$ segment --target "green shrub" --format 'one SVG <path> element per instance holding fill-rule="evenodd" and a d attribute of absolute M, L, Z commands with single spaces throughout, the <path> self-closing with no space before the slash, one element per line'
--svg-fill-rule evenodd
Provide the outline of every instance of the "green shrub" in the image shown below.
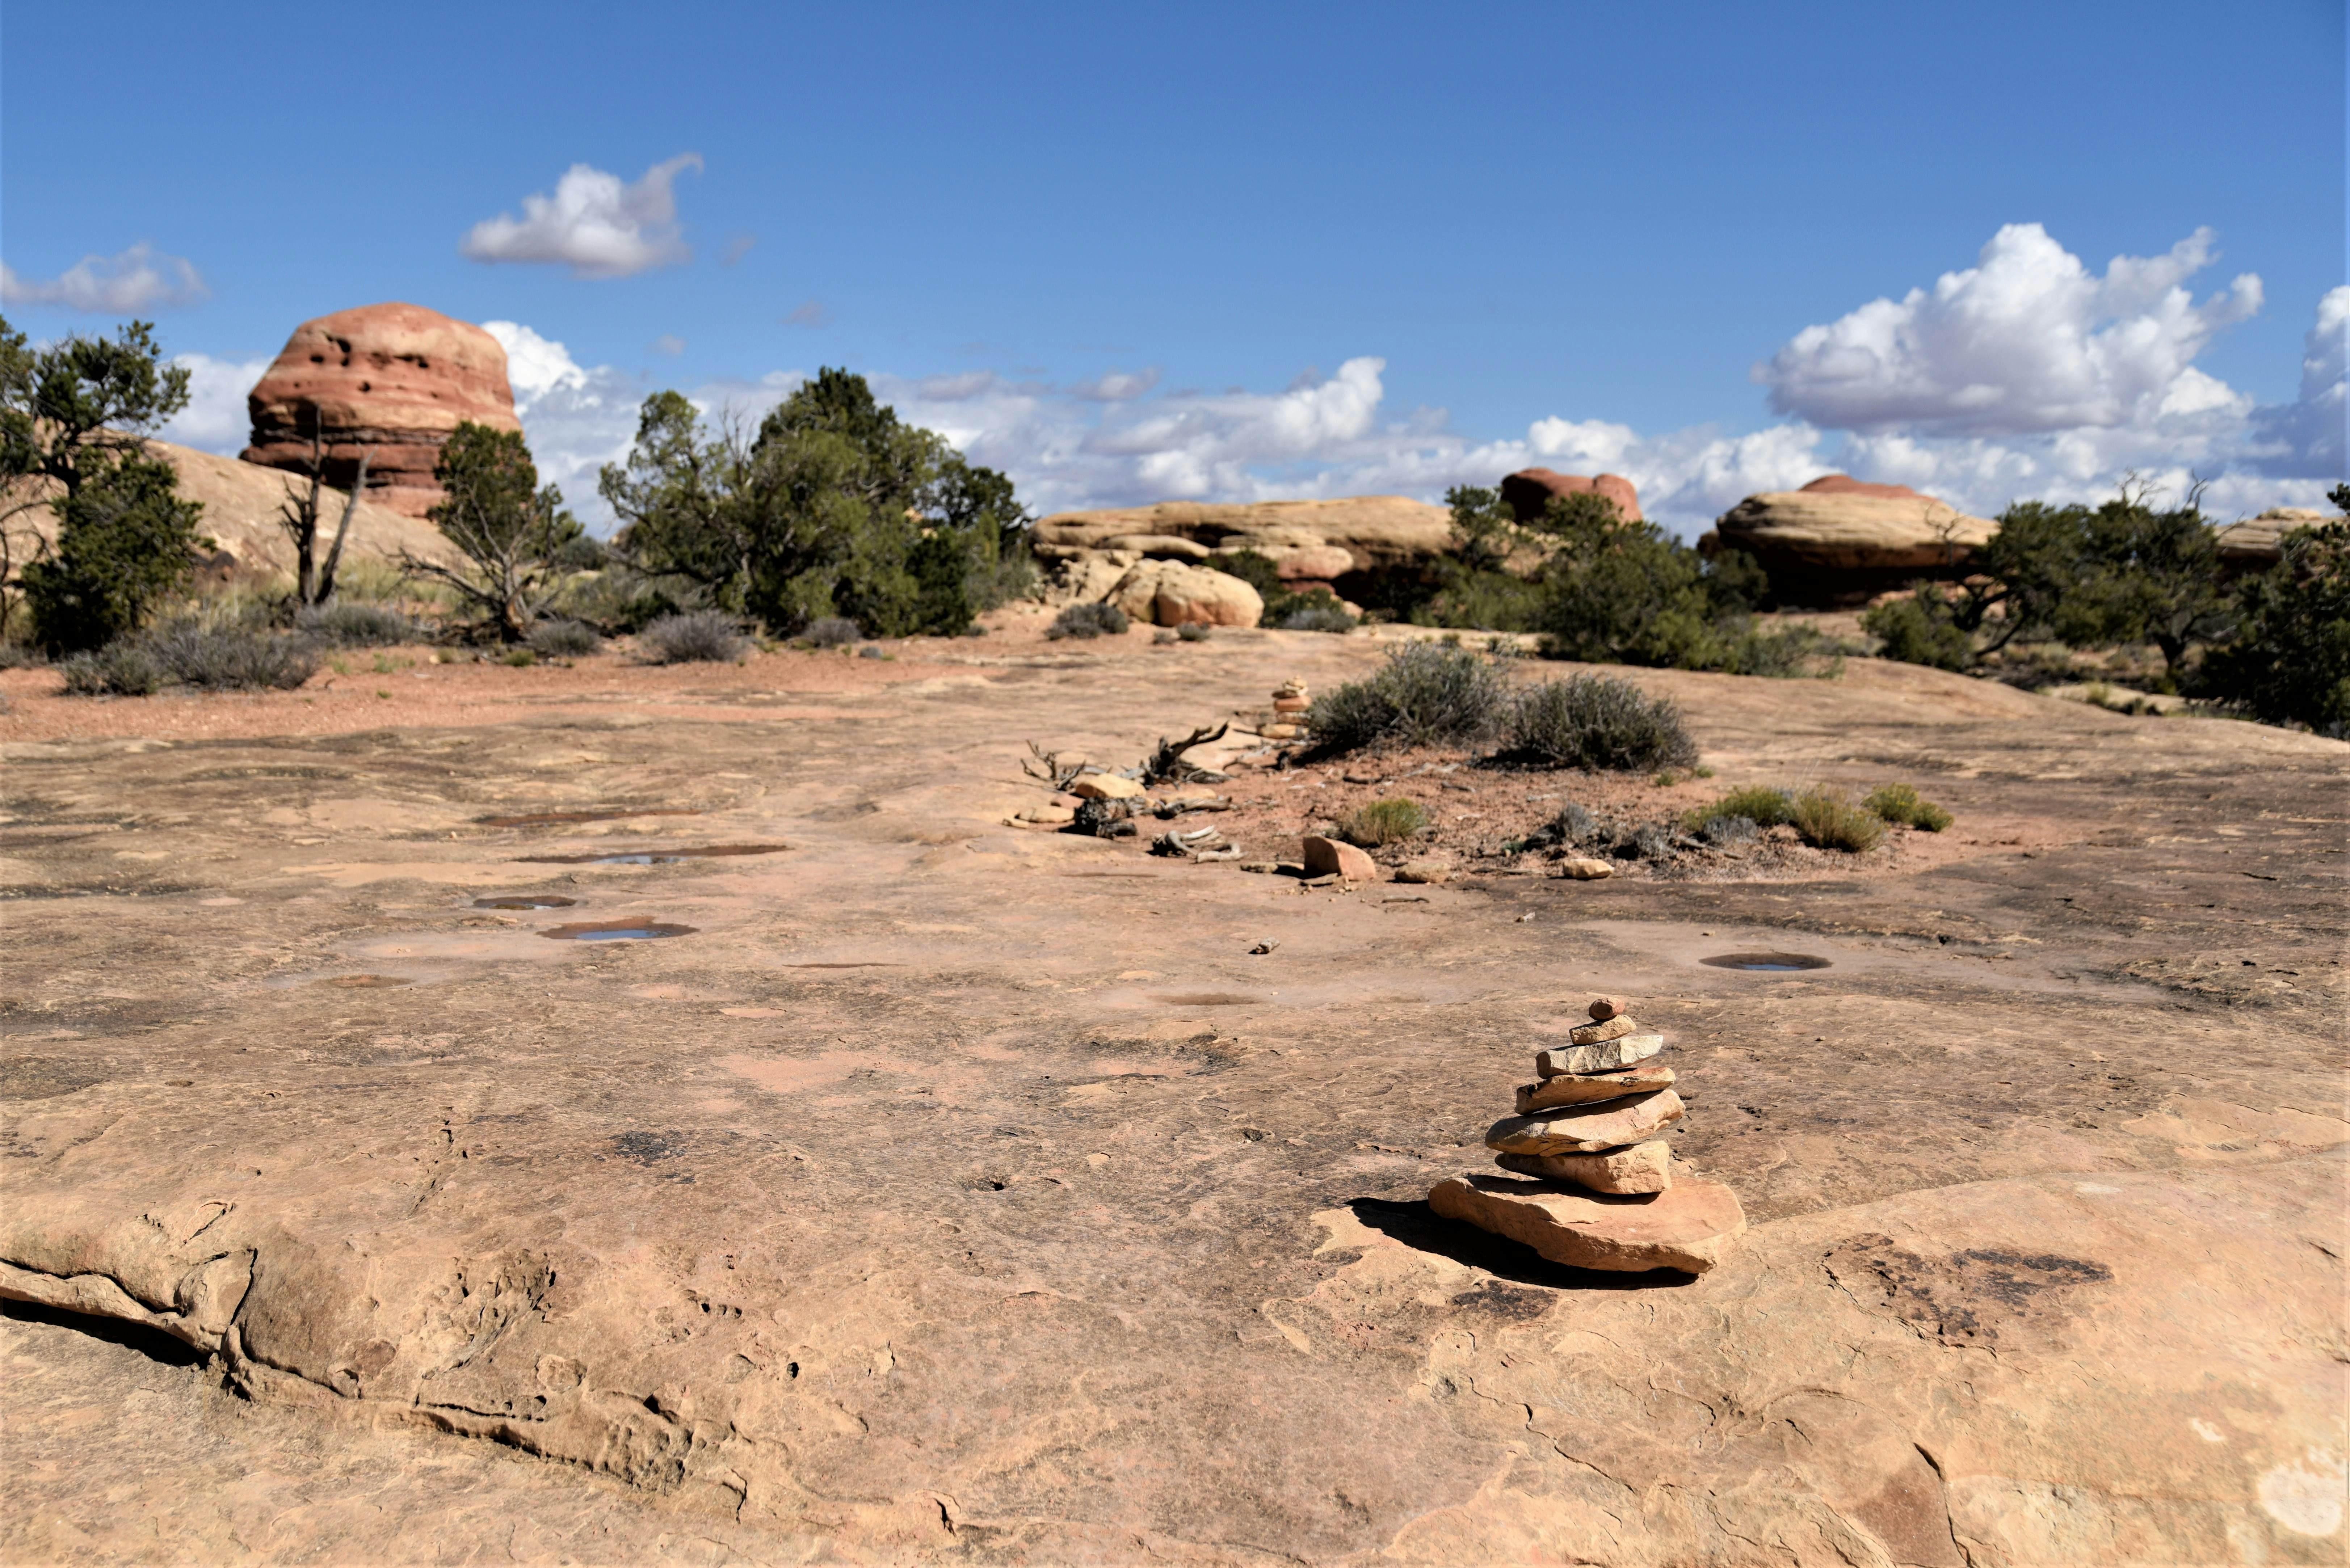
<path fill-rule="evenodd" d="M 828 367 L 794 390 L 747 439 L 734 431 L 708 429 L 691 402 L 675 391 L 658 392 L 642 405 L 638 437 L 626 462 L 603 469 L 598 488 L 625 524 L 610 550 L 643 573 L 688 581 L 722 609 L 755 616 L 777 635 L 792 635 L 812 621 L 837 615 L 853 618 L 876 637 L 961 633 L 975 615 L 1025 589 L 1032 577 L 1027 516 L 1005 475 L 968 462 L 941 434 L 902 422 L 858 375 Z"/>
<path fill-rule="evenodd" d="M 689 662 L 734 662 L 743 657 L 751 645 L 730 616 L 708 610 L 666 616 L 647 626 L 637 637 L 640 649 L 649 661 L 663 665 Z"/>
<path fill-rule="evenodd" d="M 1862 628 L 1881 642 L 1880 658 L 1954 671 L 1964 670 L 1975 659 L 1972 635 L 1960 624 L 1952 602 L 1939 587 L 1929 585 L 1908 597 L 1887 601 L 1867 610 L 1861 619 Z"/>
<path fill-rule="evenodd" d="M 1618 770 L 1683 769 L 1695 766 L 1699 754 L 1675 704 L 1664 698 L 1650 698 L 1629 680 L 1600 675 L 1577 675 L 1563 680 L 1546 681 L 1519 692 L 1510 709 L 1502 755 L 1546 766 Z"/>
<path fill-rule="evenodd" d="M 168 462 L 128 452 L 85 473 L 78 487 L 53 503 L 59 524 L 53 554 L 25 565 L 18 578 L 31 620 L 33 639 L 53 653 L 96 649 L 138 631 L 156 606 L 187 581 L 202 541 L 195 531 L 202 505 L 177 495 L 177 471 Z"/>
<path fill-rule="evenodd" d="M 1411 799 L 1397 797 L 1371 803 L 1352 813 L 1338 825 L 1340 836 L 1363 848 L 1376 848 L 1409 839 L 1421 832 L 1427 825 L 1426 813 Z"/>
<path fill-rule="evenodd" d="M 2339 738 L 2350 732 L 2350 524 L 2334 522 L 2292 530 L 2284 536 L 2281 561 L 2267 572 L 2245 581 L 2240 590 L 2241 617 L 2231 638 L 2210 649 L 2192 683 L 2193 691 L 2267 722 L 2304 724 L 2319 733 Z M 2331 497 L 2337 507 L 2350 508 L 2350 484 L 2335 487 Z"/>
<path fill-rule="evenodd" d="M 1061 611 L 1045 633 L 1047 639 L 1090 639 L 1105 635 L 1121 636 L 1129 628 L 1129 619 L 1122 610 L 1107 602 L 1090 602 L 1072 605 Z"/>
<path fill-rule="evenodd" d="M 1906 784 L 1891 784 L 1878 787 L 1863 800 L 1863 806 L 1887 823 L 1907 825 L 1926 832 L 1938 833 L 1950 826 L 1954 819 L 1947 810 L 1920 797 L 1914 787 Z"/>
<path fill-rule="evenodd" d="M 140 696 L 151 695 L 167 683 L 167 675 L 159 663 L 139 644 L 126 639 L 97 650 L 74 653 L 60 662 L 64 694 L 80 696 L 124 695 Z"/>
<path fill-rule="evenodd" d="M 851 645 L 862 639 L 862 630 L 854 620 L 840 617 L 824 617 L 810 622 L 801 631 L 799 639 L 816 649 L 829 649 Z"/>
<path fill-rule="evenodd" d="M 1391 649 L 1385 665 L 1364 680 L 1347 683 L 1314 700 L 1306 722 L 1321 751 L 1341 753 L 1374 746 L 1406 746 L 1480 742 L 1494 732 L 1509 705 L 1509 691 L 1503 674 L 1491 659 L 1455 645 L 1412 641 Z"/>
<path fill-rule="evenodd" d="M 1858 853 L 1873 848 L 1882 840 L 1885 825 L 1875 814 L 1854 805 L 1835 794 L 1815 788 L 1794 800 L 1787 818 L 1807 844 L 1815 847 Z"/>
<path fill-rule="evenodd" d="M 1709 823 L 1721 819 L 1742 817 L 1764 828 L 1792 820 L 1793 803 L 1783 791 L 1762 786 L 1752 786 L 1730 792 L 1711 804 L 1692 809 L 1683 818 L 1683 826 L 1693 833 L 1702 830 Z"/>
<path fill-rule="evenodd" d="M 405 616 L 385 605 L 338 601 L 303 607 L 296 615 L 296 628 L 321 641 L 342 647 L 389 646 L 421 640 L 423 630 Z"/>
<path fill-rule="evenodd" d="M 542 621 L 533 628 L 526 640 L 527 649 L 541 658 L 574 658 L 592 655 L 602 649 L 602 637 L 591 627 L 574 619 L 551 619 Z"/>
<path fill-rule="evenodd" d="M 1194 642 L 1207 640 L 1211 634 L 1211 628 L 1206 623 L 1187 621 L 1175 628 L 1175 639 L 1180 642 Z"/>
<path fill-rule="evenodd" d="M 539 656 L 534 649 L 525 645 L 508 649 L 501 657 L 501 661 L 509 667 L 525 668 L 535 666 L 538 661 Z"/>

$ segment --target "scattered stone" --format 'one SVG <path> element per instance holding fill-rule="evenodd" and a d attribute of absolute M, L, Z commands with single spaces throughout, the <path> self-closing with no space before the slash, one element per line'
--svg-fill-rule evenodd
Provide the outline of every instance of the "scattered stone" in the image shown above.
<path fill-rule="evenodd" d="M 1485 1145 L 1501 1153 L 1546 1154 L 1586 1153 L 1644 1140 L 1677 1122 L 1684 1113 L 1683 1104 L 1674 1090 L 1668 1088 L 1624 1099 L 1565 1107 L 1501 1119 L 1487 1131 Z"/>
<path fill-rule="evenodd" d="M 1603 1101 L 1671 1087 L 1677 1077 L 1672 1068 L 1652 1060 L 1627 1068 L 1607 1073 L 1585 1075 L 1555 1075 L 1519 1087 L 1516 1092 L 1516 1109 L 1521 1116 L 1549 1108 Z"/>
<path fill-rule="evenodd" d="M 1565 878 L 1581 880 L 1603 879 L 1612 877 L 1615 868 L 1608 861 L 1591 857 L 1579 857 L 1567 858 L 1559 862 L 1559 875 Z"/>
<path fill-rule="evenodd" d="M 1628 1004 L 1620 999 L 1604 995 L 1592 998 L 1587 1009 L 1588 1016 L 1596 1021 L 1604 1021 L 1628 1012 Z"/>
<path fill-rule="evenodd" d="M 1142 796 L 1146 792 L 1140 784 L 1115 774 L 1085 774 L 1069 786 L 1069 793 L 1089 800 L 1121 800 Z"/>
<path fill-rule="evenodd" d="M 1074 820 L 1076 813 L 1073 807 L 1055 805 L 1038 805 L 1024 809 L 1015 815 L 1014 821 L 1028 825 L 1058 826 L 1066 826 Z"/>
<path fill-rule="evenodd" d="M 1400 883 L 1420 885 L 1441 884 L 1450 880 L 1453 869 L 1444 862 L 1424 859 L 1413 859 L 1403 863 L 1396 869 L 1394 880 Z"/>
<path fill-rule="evenodd" d="M 1670 1146 L 1659 1139 L 1623 1147 L 1582 1154 L 1540 1156 L 1507 1154 L 1496 1156 L 1496 1164 L 1513 1172 L 1578 1186 L 1594 1191 L 1621 1195 L 1663 1192 L 1670 1189 L 1673 1179 Z"/>
<path fill-rule="evenodd" d="M 1638 1027 L 1638 1023 L 1627 1014 L 1619 1012 L 1603 1019 L 1570 1029 L 1569 1035 L 1571 1043 L 1577 1045 L 1593 1044 L 1617 1038 L 1635 1033 Z"/>
<path fill-rule="evenodd" d="M 1348 881 L 1371 883 L 1378 879 L 1378 867 L 1369 855 L 1357 846 L 1316 835 L 1304 836 L 1302 857 L 1305 868 L 1309 876 L 1336 875 Z"/>
<path fill-rule="evenodd" d="M 1304 732 L 1300 726 L 1288 723 L 1274 722 L 1263 725 L 1258 732 L 1268 740 L 1293 740 L 1300 738 Z"/>
<path fill-rule="evenodd" d="M 1717 1265 L 1727 1245 L 1745 1230 L 1745 1218 L 1734 1194 L 1716 1182 L 1689 1181 L 1648 1197 L 1578 1193 L 1544 1180 L 1513 1176 L 1465 1172 L 1436 1185 L 1429 1199 L 1437 1214 L 1468 1222 L 1529 1246 L 1544 1258 L 1565 1265 L 1613 1272 L 1641 1272 L 1661 1268 L 1702 1274 Z"/>
<path fill-rule="evenodd" d="M 1539 1051 L 1536 1057 L 1537 1074 L 1545 1077 L 1565 1075 L 1581 1075 L 1615 1071 L 1656 1055 L 1662 1050 L 1664 1042 L 1660 1034 L 1630 1034 L 1592 1045 Z"/>
<path fill-rule="evenodd" d="M 1260 942 L 1253 946 L 1249 950 L 1252 955 L 1268 955 L 1276 950 L 1281 944 L 1279 940 L 1274 940 Z"/>

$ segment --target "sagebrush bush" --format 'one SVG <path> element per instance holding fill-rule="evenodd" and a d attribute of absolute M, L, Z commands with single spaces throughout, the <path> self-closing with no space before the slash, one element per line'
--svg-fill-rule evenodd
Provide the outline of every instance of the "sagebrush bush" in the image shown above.
<path fill-rule="evenodd" d="M 1175 628 L 1177 640 L 1183 642 L 1206 641 L 1211 635 L 1211 628 L 1204 622 L 1183 622 Z"/>
<path fill-rule="evenodd" d="M 1730 792 L 1711 804 L 1692 809 L 1683 817 L 1683 826 L 1690 832 L 1703 832 L 1712 822 L 1742 817 L 1762 828 L 1791 821 L 1794 805 L 1789 796 L 1781 790 L 1762 786 L 1752 786 Z"/>
<path fill-rule="evenodd" d="M 832 649 L 855 643 L 862 639 L 862 631 L 856 621 L 843 617 L 830 616 L 811 620 L 801 631 L 798 638 L 815 649 Z"/>
<path fill-rule="evenodd" d="M 718 611 L 706 610 L 668 615 L 650 623 L 638 635 L 639 649 L 650 661 L 661 664 L 691 662 L 733 662 L 740 659 L 749 647 L 749 639 L 743 635 L 733 618 Z"/>
<path fill-rule="evenodd" d="M 1326 595 L 1327 603 L 1306 602 L 1288 610 L 1278 621 L 1279 629 L 1342 634 L 1352 631 L 1358 623 L 1336 599 Z"/>
<path fill-rule="evenodd" d="M 1678 707 L 1666 698 L 1651 699 L 1632 682 L 1610 676 L 1581 675 L 1534 686 L 1520 692 L 1510 709 L 1503 755 L 1547 766 L 1616 770 L 1686 769 L 1695 765 L 1699 753 L 1682 722 Z"/>
<path fill-rule="evenodd" d="M 1420 833 L 1429 824 L 1425 811 L 1413 800 L 1399 797 L 1367 804 L 1342 820 L 1339 825 L 1340 836 L 1363 848 L 1376 848 L 1411 838 Z"/>
<path fill-rule="evenodd" d="M 1814 789 L 1794 800 L 1788 819 L 1806 843 L 1815 847 L 1857 853 L 1873 848 L 1882 840 L 1886 826 L 1878 816 L 1828 791 Z"/>
<path fill-rule="evenodd" d="M 546 658 L 583 657 L 596 653 L 602 648 L 602 638 L 592 627 L 575 619 L 547 619 L 536 624 L 525 639 L 526 648 L 537 656 Z"/>
<path fill-rule="evenodd" d="M 1340 753 L 1373 746 L 1405 746 L 1481 742 L 1495 731 L 1509 706 L 1509 688 L 1493 660 L 1451 643 L 1412 642 L 1392 649 L 1383 668 L 1363 680 L 1347 683 L 1314 700 L 1307 722 L 1318 745 L 1326 752 Z"/>
<path fill-rule="evenodd" d="M 296 689 L 316 671 L 321 657 L 316 646 L 307 638 L 249 628 L 208 626 L 192 618 L 161 627 L 137 639 L 138 644 L 171 681 L 206 690 Z"/>
<path fill-rule="evenodd" d="M 1717 816 L 1706 821 L 1696 831 L 1711 845 L 1725 847 L 1747 842 L 1756 837 L 1761 831 L 1761 825 L 1752 818 L 1742 815 Z"/>
<path fill-rule="evenodd" d="M 421 641 L 424 632 L 411 619 L 386 605 L 337 601 L 320 606 L 305 607 L 296 613 L 296 627 L 300 631 L 320 641 L 344 647 L 387 646 Z"/>
<path fill-rule="evenodd" d="M 1131 624 L 1125 613 L 1107 601 L 1072 605 L 1062 610 L 1045 635 L 1052 640 L 1070 638 L 1089 639 L 1104 635 L 1123 635 Z"/>
<path fill-rule="evenodd" d="M 115 642 L 97 650 L 71 655 L 60 662 L 64 694 L 78 696 L 142 696 L 151 694 L 168 682 L 161 666 L 136 643 L 126 640 Z"/>
<path fill-rule="evenodd" d="M 1905 784 L 1892 784 L 1878 787 L 1863 800 L 1863 806 L 1887 823 L 1906 825 L 1926 832 L 1939 833 L 1950 826 L 1954 818 L 1947 810 L 1920 797 L 1914 786 Z"/>

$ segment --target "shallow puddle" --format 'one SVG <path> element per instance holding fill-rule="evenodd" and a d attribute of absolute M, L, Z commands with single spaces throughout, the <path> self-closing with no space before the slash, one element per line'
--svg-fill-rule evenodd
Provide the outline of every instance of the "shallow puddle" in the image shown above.
<path fill-rule="evenodd" d="M 584 941 L 653 940 L 694 934 L 698 929 L 681 924 L 637 919 L 566 924 L 541 931 L 537 934 L 549 940 Z"/>
<path fill-rule="evenodd" d="M 1700 963 L 1711 967 L 1759 972 L 1792 972 L 1831 968 L 1831 961 L 1813 955 L 1779 952 L 1744 952 L 1711 956 L 1700 960 Z"/>
<path fill-rule="evenodd" d="M 703 814 L 697 808 L 635 808 L 631 809 L 598 809 L 544 812 L 495 816 L 475 819 L 475 826 L 508 828 L 544 826 L 559 826 L 643 816 L 679 816 Z"/>
<path fill-rule="evenodd" d="M 498 896 L 477 898 L 473 903 L 473 908 L 486 909 L 524 910 L 566 908 L 573 906 L 578 901 L 572 898 L 551 894 Z"/>
<path fill-rule="evenodd" d="M 622 853 L 588 853 L 516 857 L 519 863 L 598 865 L 645 865 L 673 864 L 692 859 L 768 855 L 785 851 L 792 846 L 783 844 L 744 844 L 670 847 Z"/>

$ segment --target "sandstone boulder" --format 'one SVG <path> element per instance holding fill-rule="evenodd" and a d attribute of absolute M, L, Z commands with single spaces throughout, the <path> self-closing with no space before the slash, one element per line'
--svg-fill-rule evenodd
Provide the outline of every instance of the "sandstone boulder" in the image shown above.
<path fill-rule="evenodd" d="M 1340 499 L 1242 504 L 1169 502 L 1149 506 L 1065 513 L 1044 518 L 1034 531 L 1034 551 L 1063 585 L 1055 597 L 1067 598 L 1077 582 L 1093 580 L 1091 563 L 1107 551 L 1128 551 L 1132 556 L 1192 558 L 1192 547 L 1208 556 L 1253 551 L 1272 559 L 1283 582 L 1293 587 L 1339 586 L 1342 578 L 1360 583 L 1392 572 L 1420 573 L 1451 547 L 1451 515 L 1445 508 L 1393 495 Z"/>
<path fill-rule="evenodd" d="M 1128 569 L 1108 594 L 1108 601 L 1135 619 L 1170 627 L 1190 623 L 1247 628 L 1256 626 L 1263 613 L 1263 599 L 1251 585 L 1226 573 L 1177 560 L 1147 559 Z"/>
<path fill-rule="evenodd" d="M 1855 605 L 1917 580 L 1963 576 L 1968 558 L 1997 531 L 1992 521 L 1966 514 L 1935 498 L 1896 485 L 1869 484 L 1835 473 L 1814 481 L 1797 491 L 1751 495 L 1723 515 L 1700 545 L 1702 550 L 1739 549 L 1753 556 L 1770 576 L 1773 594 L 1783 603 L 1800 605 Z"/>
<path fill-rule="evenodd" d="M 1578 493 L 1596 493 L 1614 502 L 1620 515 L 1627 521 L 1638 522 L 1643 520 L 1635 485 L 1627 479 L 1608 472 L 1591 477 L 1558 473 L 1545 468 L 1533 468 L 1505 476 L 1499 486 L 1502 498 L 1521 523 L 1539 519 L 1551 500 Z"/>
<path fill-rule="evenodd" d="M 1305 869 L 1309 877 L 1336 874 L 1347 880 L 1367 883 L 1378 880 L 1378 866 L 1367 854 L 1357 846 L 1318 835 L 1308 835 L 1303 838 L 1302 858 Z"/>
<path fill-rule="evenodd" d="M 420 306 L 392 302 L 338 312 L 301 324 L 248 398 L 253 440 L 242 456 L 250 463 L 302 472 L 311 457 L 313 431 L 324 437 L 327 482 L 348 486 L 363 452 L 369 452 L 370 493 L 389 509 L 421 518 L 442 496 L 432 474 L 443 440 L 462 421 L 518 431 L 504 350 L 486 330 Z"/>

